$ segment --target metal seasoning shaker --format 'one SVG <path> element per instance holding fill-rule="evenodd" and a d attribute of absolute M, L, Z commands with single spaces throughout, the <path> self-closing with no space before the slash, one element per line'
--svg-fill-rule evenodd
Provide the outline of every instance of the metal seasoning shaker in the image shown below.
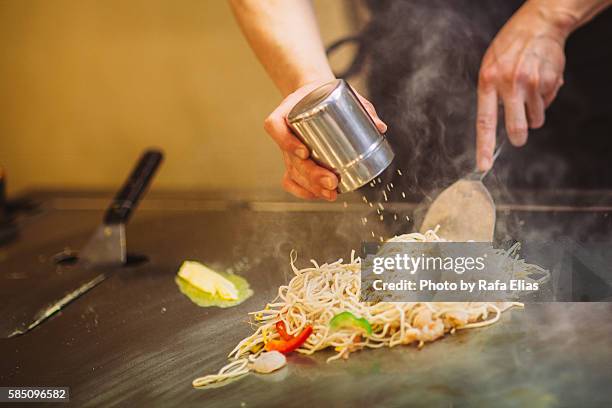
<path fill-rule="evenodd" d="M 394 154 L 384 135 L 379 132 L 374 123 L 350 86 L 344 80 L 338 79 L 325 84 L 315 89 L 296 104 L 287 117 L 288 124 L 295 134 L 311 151 L 311 156 L 318 164 L 331 170 L 339 176 L 338 192 L 343 193 L 353 191 L 368 183 L 386 169 L 394 158 Z"/>

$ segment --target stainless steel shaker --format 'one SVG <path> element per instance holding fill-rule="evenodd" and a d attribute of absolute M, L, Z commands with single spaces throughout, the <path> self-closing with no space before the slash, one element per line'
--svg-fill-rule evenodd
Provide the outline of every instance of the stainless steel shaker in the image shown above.
<path fill-rule="evenodd" d="M 353 191 L 368 183 L 386 169 L 394 158 L 394 154 L 386 138 L 379 131 L 354 92 L 346 82 L 340 79 L 329 82 L 315 89 L 296 104 L 287 117 L 288 124 L 296 135 L 311 151 L 311 156 L 318 164 L 331 170 L 339 176 L 338 192 L 342 193 Z"/>

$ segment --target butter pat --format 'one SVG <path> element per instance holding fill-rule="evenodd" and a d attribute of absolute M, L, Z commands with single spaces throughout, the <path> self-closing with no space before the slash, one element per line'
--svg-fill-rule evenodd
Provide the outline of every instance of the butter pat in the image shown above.
<path fill-rule="evenodd" d="M 234 284 L 223 276 L 204 265 L 198 262 L 192 261 L 184 261 L 179 270 L 177 275 L 199 289 L 214 296 L 218 296 L 223 299 L 230 300 L 235 300 L 239 298 L 238 290 Z"/>

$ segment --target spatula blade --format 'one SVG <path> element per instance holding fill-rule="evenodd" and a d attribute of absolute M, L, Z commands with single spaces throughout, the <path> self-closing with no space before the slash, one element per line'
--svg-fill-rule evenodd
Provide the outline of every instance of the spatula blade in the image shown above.
<path fill-rule="evenodd" d="M 433 201 L 428 210 L 421 225 L 420 232 L 434 229 L 439 225 L 438 235 L 446 239 L 458 242 L 474 241 L 485 242 L 491 242 L 493 238 L 496 218 L 495 205 L 490 193 L 480 180 L 461 179 L 456 182 L 446 189 Z"/>
<path fill-rule="evenodd" d="M 79 253 L 79 262 L 83 262 L 86 265 L 103 265 L 107 266 L 118 265 L 123 265 L 126 261 L 126 247 L 125 228 L 124 224 L 104 224 L 99 226 L 89 241 Z"/>

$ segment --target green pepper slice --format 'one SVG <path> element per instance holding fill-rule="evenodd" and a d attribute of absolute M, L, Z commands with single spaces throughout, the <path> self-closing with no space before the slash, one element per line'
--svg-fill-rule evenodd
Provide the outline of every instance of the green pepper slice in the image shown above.
<path fill-rule="evenodd" d="M 364 318 L 357 318 L 355 315 L 348 311 L 346 311 L 338 314 L 333 317 L 330 321 L 329 325 L 332 330 L 336 330 L 345 328 L 360 329 L 364 330 L 368 335 L 372 335 L 372 328 L 369 322 Z"/>

